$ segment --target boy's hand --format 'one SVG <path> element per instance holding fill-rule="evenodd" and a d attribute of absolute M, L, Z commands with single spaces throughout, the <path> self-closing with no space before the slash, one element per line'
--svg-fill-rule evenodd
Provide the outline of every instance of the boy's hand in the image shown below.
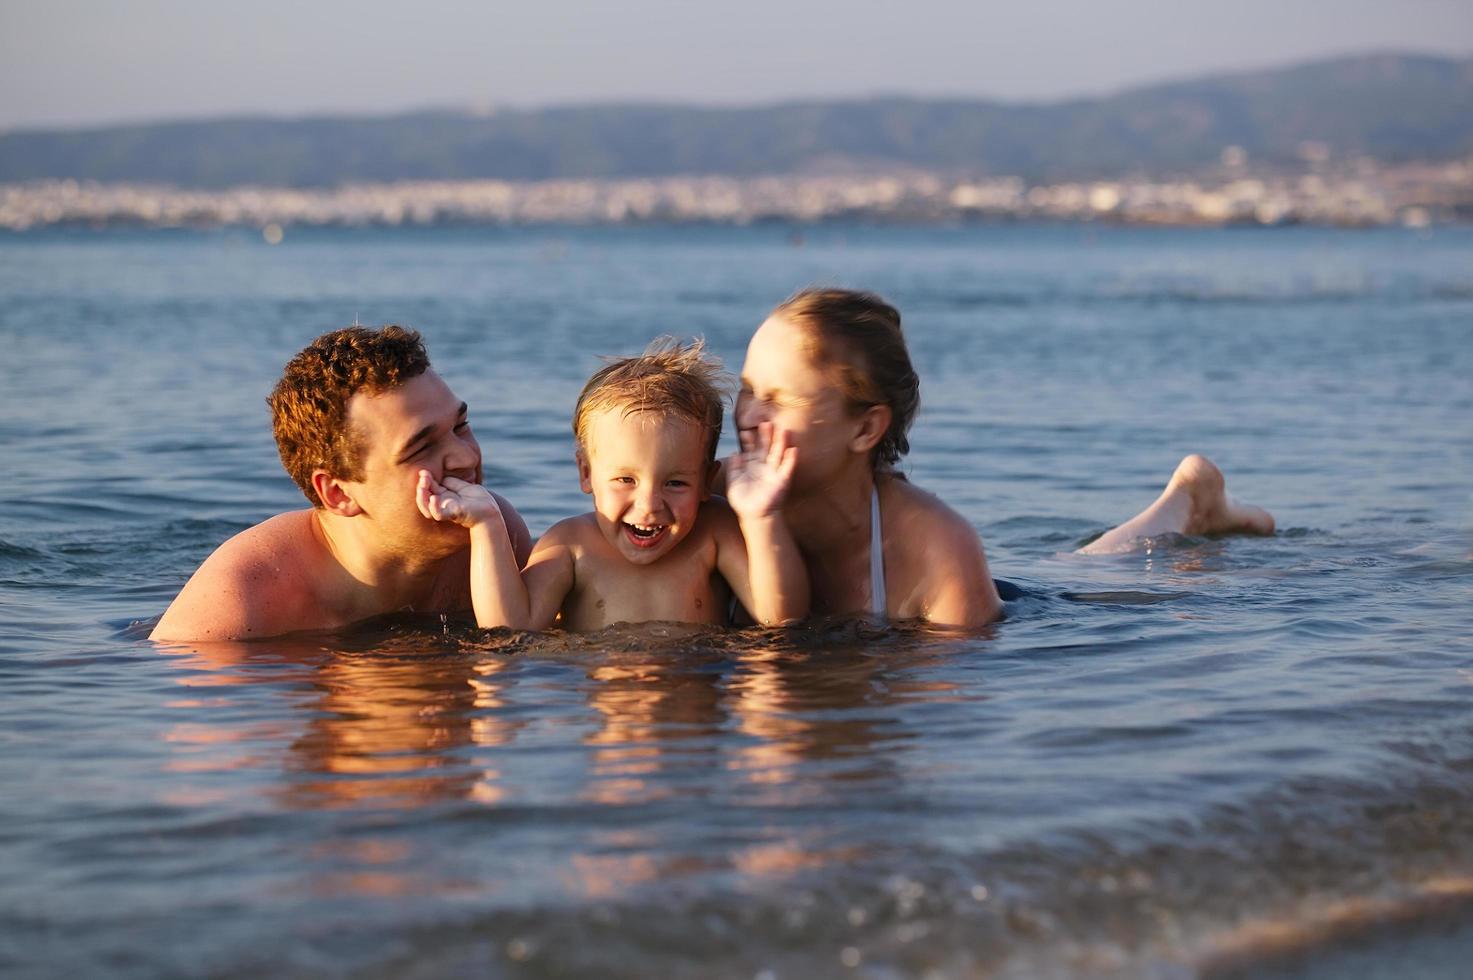
<path fill-rule="evenodd" d="M 761 422 L 755 433 L 748 430 L 738 432 L 742 450 L 727 459 L 727 500 L 739 519 L 750 520 L 773 516 L 779 513 L 795 469 L 798 452 L 796 447 L 788 445 L 786 431 L 775 433 L 771 422 Z"/>
<path fill-rule="evenodd" d="M 502 521 L 501 510 L 494 496 L 483 486 L 446 475 L 443 483 L 436 481 L 428 470 L 421 470 L 416 488 L 416 503 L 421 513 L 431 520 L 454 523 L 469 528 L 491 521 Z"/>

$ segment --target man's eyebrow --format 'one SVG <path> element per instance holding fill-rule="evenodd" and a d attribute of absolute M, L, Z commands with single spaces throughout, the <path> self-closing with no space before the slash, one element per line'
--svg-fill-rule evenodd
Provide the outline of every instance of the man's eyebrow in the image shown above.
<path fill-rule="evenodd" d="M 431 423 L 418 430 L 404 443 L 398 461 L 403 462 L 413 455 L 417 445 L 429 437 L 438 427 L 438 423 Z M 467 402 L 461 402 L 456 417 L 457 422 L 468 415 L 468 406 Z"/>

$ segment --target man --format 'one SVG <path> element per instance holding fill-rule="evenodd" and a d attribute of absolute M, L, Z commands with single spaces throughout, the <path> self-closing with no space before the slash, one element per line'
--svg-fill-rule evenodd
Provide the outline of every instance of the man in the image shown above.
<path fill-rule="evenodd" d="M 168 641 L 250 639 L 304 630 L 330 629 L 394 611 L 448 612 L 470 609 L 468 539 L 463 527 L 428 520 L 414 501 L 419 472 L 426 469 L 438 482 L 449 476 L 479 484 L 482 455 L 467 418 L 467 408 L 431 368 L 419 333 L 391 326 L 378 330 L 354 327 L 324 334 L 290 361 L 269 399 L 281 462 L 313 507 L 278 515 L 227 540 L 199 567 L 155 627 L 151 639 Z M 524 522 L 507 501 L 497 496 L 519 565 L 526 561 L 531 542 Z"/>

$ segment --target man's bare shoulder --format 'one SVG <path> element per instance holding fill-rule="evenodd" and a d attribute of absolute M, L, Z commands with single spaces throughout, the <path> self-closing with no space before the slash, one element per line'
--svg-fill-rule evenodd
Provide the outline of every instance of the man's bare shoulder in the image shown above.
<path fill-rule="evenodd" d="M 512 504 L 501 494 L 491 491 L 492 495 L 501 511 L 518 565 L 525 565 L 534 545 L 530 533 L 524 520 Z"/>
<path fill-rule="evenodd" d="M 324 560 L 331 560 L 318 535 L 311 509 L 282 514 L 242 531 L 219 546 L 194 573 L 154 629 L 153 640 L 232 639 L 274 635 L 317 626 L 304 612 L 316 605 L 312 585 Z"/>

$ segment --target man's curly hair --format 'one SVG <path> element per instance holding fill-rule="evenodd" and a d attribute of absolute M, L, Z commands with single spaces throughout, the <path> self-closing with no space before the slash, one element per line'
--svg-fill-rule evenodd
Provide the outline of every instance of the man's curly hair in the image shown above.
<path fill-rule="evenodd" d="M 378 329 L 355 326 L 325 333 L 290 360 L 267 401 L 272 413 L 273 431 L 283 466 L 314 507 L 324 506 L 312 485 L 312 473 L 320 468 L 346 480 L 362 480 L 362 445 L 347 420 L 348 402 L 358 392 L 376 393 L 392 389 L 424 373 L 431 365 L 419 332 L 391 325 Z"/>

